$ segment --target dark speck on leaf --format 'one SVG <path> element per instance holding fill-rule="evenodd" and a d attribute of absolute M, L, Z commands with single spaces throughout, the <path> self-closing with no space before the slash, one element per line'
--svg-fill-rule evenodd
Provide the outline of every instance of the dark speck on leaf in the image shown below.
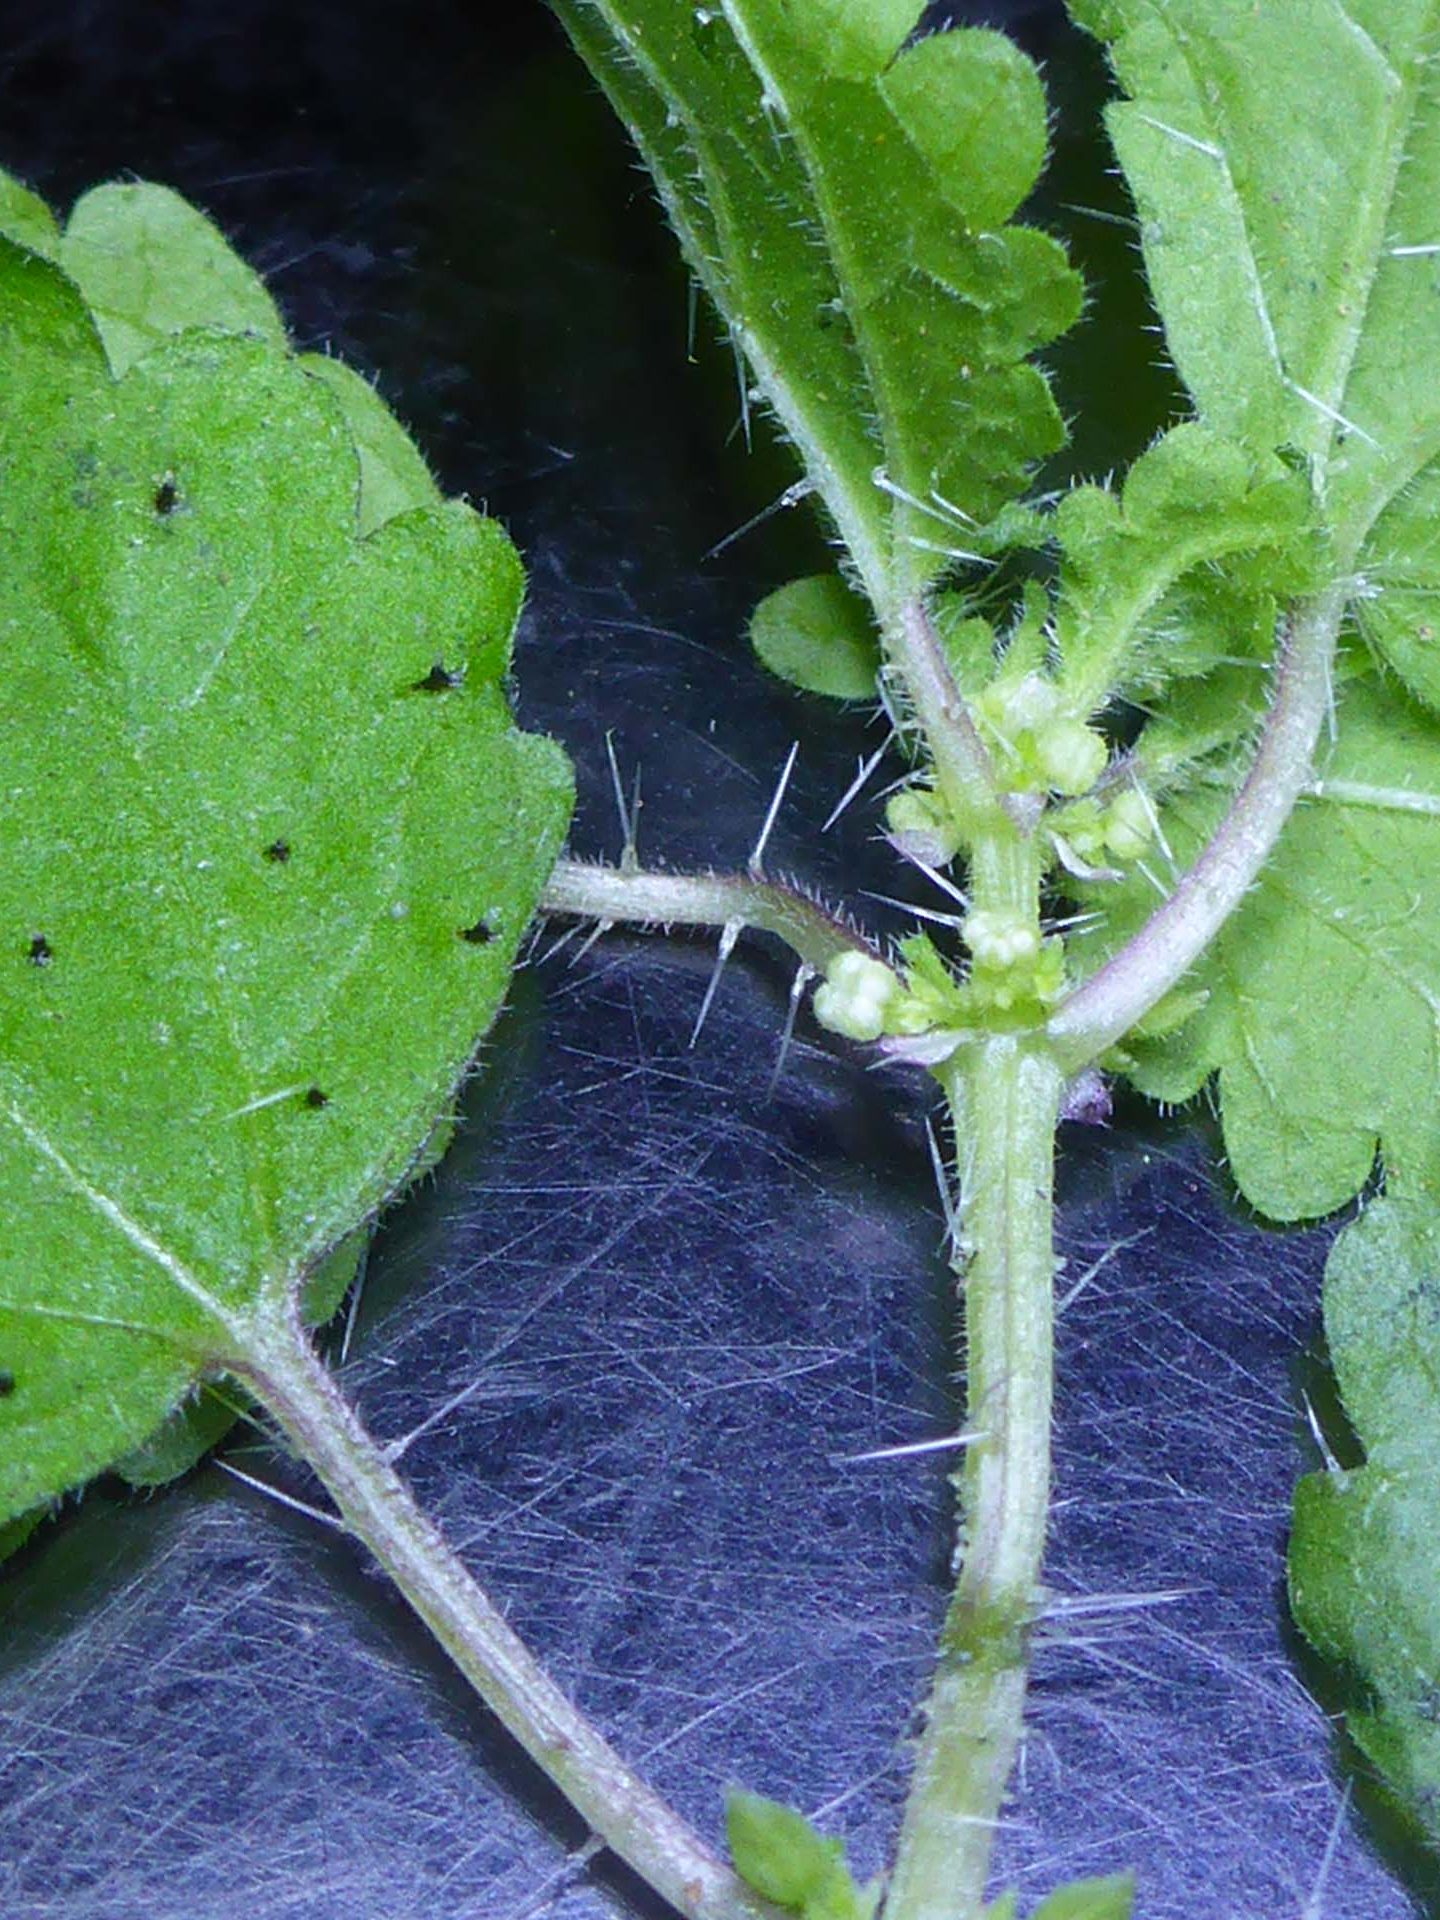
<path fill-rule="evenodd" d="M 483 917 L 470 926 L 460 930 L 460 938 L 471 945 L 484 945 L 489 943 L 494 936 L 495 930 L 487 919 Z"/>
<path fill-rule="evenodd" d="M 167 474 L 156 490 L 153 501 L 155 513 L 166 518 L 175 511 L 179 504 L 180 496 L 173 476 Z"/>
<path fill-rule="evenodd" d="M 303 1097 L 305 1106 L 310 1109 L 318 1111 L 329 1105 L 329 1096 L 316 1084 L 308 1088 Z"/>
<path fill-rule="evenodd" d="M 275 864 L 284 864 L 288 862 L 291 856 L 291 848 L 289 843 L 281 837 L 269 844 L 264 850 L 264 858 L 268 861 Z"/>
<path fill-rule="evenodd" d="M 27 949 L 27 958 L 35 967 L 44 967 L 50 965 L 54 957 L 53 949 L 44 935 L 36 933 L 32 938 Z"/>
<path fill-rule="evenodd" d="M 0 1398 L 7 1397 L 14 1393 L 16 1385 L 15 1375 L 7 1369 L 0 1369 Z"/>
<path fill-rule="evenodd" d="M 413 691 L 432 693 L 442 693 L 455 690 L 461 687 L 464 681 L 464 670 L 446 668 L 443 662 L 437 661 L 428 674 L 413 684 Z"/>

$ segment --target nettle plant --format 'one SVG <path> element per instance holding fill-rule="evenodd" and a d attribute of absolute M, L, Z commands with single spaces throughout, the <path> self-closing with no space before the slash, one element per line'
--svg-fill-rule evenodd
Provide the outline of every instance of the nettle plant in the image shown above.
<path fill-rule="evenodd" d="M 1326 1284 L 1329 1346 L 1366 1464 L 1301 1483 L 1290 1567 L 1298 1623 L 1357 1679 L 1350 1731 L 1424 1832 L 1440 1825 L 1440 1603 L 1436 1603 L 1440 832 L 1440 0 L 1071 0 L 1074 17 L 1109 46 L 1121 97 L 1108 113 L 1167 346 L 1194 406 L 1117 480 L 1033 498 L 1037 470 L 1066 437 L 1056 396 L 1032 357 L 1080 318 L 1083 290 L 1057 242 L 1016 219 L 1046 156 L 1046 105 L 1033 64 L 1003 35 L 974 29 L 916 36 L 916 0 L 558 0 L 561 17 L 636 140 L 677 233 L 835 540 L 837 571 L 780 589 L 754 615 L 754 644 L 776 673 L 820 695 L 881 701 L 894 724 L 887 835 L 937 886 L 937 909 L 892 950 L 763 870 L 688 876 L 564 859 L 571 780 L 559 748 L 513 728 L 503 690 L 523 577 L 498 525 L 439 495 L 421 458 L 366 384 L 334 361 L 293 353 L 268 294 L 202 217 L 161 187 L 99 188 L 60 227 L 17 182 L 0 186 L 0 730 L 8 746 L 0 856 L 0 1166 L 9 1223 L 0 1260 L 0 1500 L 14 1546 L 61 1497 L 107 1469 L 154 1486 L 193 1465 L 246 1402 L 258 1402 L 489 1705 L 603 1839 L 685 1916 L 953 1920 L 1016 1915 L 1013 1893 L 987 1905 L 990 1844 L 1023 1727 L 1029 1637 L 1043 1617 L 1053 1334 L 1052 1154 L 1057 1119 L 1103 1101 L 1109 1075 L 1172 1103 L 1217 1079 L 1230 1165 L 1243 1194 L 1275 1221 L 1322 1216 L 1375 1189 L 1337 1241 Z M 798 1813 L 744 1792 L 730 1801 L 728 1864 L 643 1785 L 528 1656 L 351 1412 L 307 1334 L 342 1299 L 375 1211 L 443 1151 L 455 1097 L 536 910 L 609 924 L 755 926 L 793 947 L 820 1025 L 935 1077 L 951 1114 L 968 1419 L 954 1587 L 893 1868 L 867 1889 Z M 1062 1887 L 1036 1910 L 1049 1920 L 1129 1914 L 1129 1876 Z"/>

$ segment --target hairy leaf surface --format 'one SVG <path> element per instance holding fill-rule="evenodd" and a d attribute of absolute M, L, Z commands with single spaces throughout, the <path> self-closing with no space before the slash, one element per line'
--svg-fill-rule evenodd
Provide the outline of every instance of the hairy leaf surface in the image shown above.
<path fill-rule="evenodd" d="M 1259 658 L 1268 653 L 1277 614 L 1277 594 L 1299 593 L 1314 579 L 1308 491 L 1300 478 L 1271 456 L 1256 460 L 1237 444 L 1193 422 L 1174 428 L 1135 462 L 1119 495 L 1098 487 L 1078 487 L 1061 499 L 1054 528 L 1063 556 L 1055 634 L 1062 661 L 1061 683 L 1079 710 L 1093 710 L 1114 692 L 1208 671 L 1251 638 L 1260 638 Z"/>
<path fill-rule="evenodd" d="M 215 326 L 283 345 L 286 337 L 281 317 L 258 275 L 232 249 L 212 222 L 173 190 L 148 182 L 107 184 L 89 191 L 77 202 L 53 250 L 53 258 L 76 285 L 94 317 L 116 377 L 164 337 L 196 326 Z"/>
<path fill-rule="evenodd" d="M 164 338 L 199 326 L 249 334 L 284 347 L 285 326 L 259 275 L 231 247 L 211 221 L 171 189 L 144 181 L 93 188 L 78 201 L 63 232 L 44 201 L 0 170 L 0 234 L 55 261 L 73 281 L 90 310 L 116 375 Z M 441 497 L 420 452 L 371 386 L 347 364 L 325 354 L 300 355 L 300 363 L 330 386 L 348 422 L 361 465 L 357 528 L 362 536 L 408 508 L 440 506 Z"/>
<path fill-rule="evenodd" d="M 1023 487 L 1032 465 L 1062 442 L 1063 428 L 1045 382 L 1026 357 L 1075 320 L 1079 283 L 1050 238 L 1008 222 L 1038 176 L 1046 146 L 1044 98 L 1033 65 L 1002 35 L 971 29 L 911 40 L 919 11 L 912 0 L 859 9 L 832 2 L 796 9 L 771 0 L 729 0 L 711 9 L 680 8 L 665 0 L 558 0 L 558 11 L 640 146 L 690 260 L 802 458 L 878 609 L 938 572 L 956 539 L 954 508 L 986 521 Z M 897 494 L 876 486 L 877 467 Z"/>
<path fill-rule="evenodd" d="M 400 514 L 364 541 L 356 537 L 359 464 L 345 414 L 325 386 L 268 338 L 190 331 L 137 359 L 118 382 L 76 287 L 44 259 L 0 241 L 0 643 L 7 655 L 0 714 L 9 777 L 0 851 L 0 1180 L 12 1224 L 0 1261 L 0 1360 L 15 1382 L 0 1406 L 0 1515 L 13 1514 L 101 1469 L 149 1436 L 203 1370 L 241 1353 L 261 1295 L 280 1313 L 290 1286 L 405 1179 L 491 1018 L 568 813 L 568 771 L 552 744 L 514 732 L 500 691 L 521 589 L 518 562 L 500 530 L 456 504 Z"/>
<path fill-rule="evenodd" d="M 1369 591 L 1359 601 L 1366 632 L 1423 698 L 1440 701 L 1440 656 L 1434 640 L 1440 597 L 1440 385 L 1440 70 L 1435 66 L 1440 0 L 1295 0 L 1279 7 L 1246 0 L 1072 0 L 1072 12 L 1109 42 L 1127 101 L 1110 109 L 1109 125 L 1139 210 L 1146 265 L 1171 350 L 1205 423 L 1261 452 L 1288 447 L 1307 460 L 1341 569 L 1359 567 Z"/>
<path fill-rule="evenodd" d="M 1308 1476 L 1298 1488 L 1290 1557 L 1291 1598 L 1297 1621 L 1311 1641 L 1346 1672 L 1350 1683 L 1346 1725 L 1361 1748 L 1377 1764 L 1432 1841 L 1440 1837 L 1440 1585 L 1434 1578 L 1435 1544 L 1440 1534 L 1440 1236 L 1435 1193 L 1416 1182 L 1407 1198 L 1379 1201 L 1339 1236 L 1326 1272 L 1325 1313 L 1330 1352 L 1345 1406 L 1367 1456 L 1364 1466 Z"/>
<path fill-rule="evenodd" d="M 1184 1100 L 1218 1069 L 1227 1150 L 1239 1185 L 1256 1207 L 1277 1220 L 1319 1216 L 1345 1203 L 1369 1178 L 1378 1143 L 1390 1168 L 1414 1166 L 1428 1155 L 1440 1064 L 1440 726 L 1420 706 L 1366 678 L 1350 685 L 1339 707 L 1338 739 L 1325 758 L 1318 792 L 1301 801 L 1275 856 L 1192 978 L 1209 993 L 1205 1005 L 1171 1039 L 1134 1048 L 1130 1073 L 1142 1090 L 1162 1100 Z M 1185 792 L 1164 809 L 1164 830 L 1178 869 L 1188 866 L 1213 828 L 1229 792 Z M 1108 939 L 1133 932 L 1153 908 L 1167 868 L 1163 851 L 1154 852 L 1150 880 L 1138 875 L 1118 899 L 1113 888 L 1099 894 L 1114 915 Z"/>

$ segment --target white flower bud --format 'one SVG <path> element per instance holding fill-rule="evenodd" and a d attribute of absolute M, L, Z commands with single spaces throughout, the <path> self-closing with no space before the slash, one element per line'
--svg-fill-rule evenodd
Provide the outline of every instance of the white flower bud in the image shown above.
<path fill-rule="evenodd" d="M 824 982 L 816 990 L 813 1003 L 816 1019 L 827 1029 L 857 1041 L 874 1042 L 884 1032 L 886 1015 L 900 985 L 893 971 L 882 962 L 856 950 L 847 950 L 828 964 Z"/>
<path fill-rule="evenodd" d="M 977 965 L 993 969 L 1005 969 L 1033 960 L 1038 956 L 1041 943 L 1038 929 L 1018 914 L 997 911 L 977 910 L 969 914 L 963 924 L 962 933 Z"/>

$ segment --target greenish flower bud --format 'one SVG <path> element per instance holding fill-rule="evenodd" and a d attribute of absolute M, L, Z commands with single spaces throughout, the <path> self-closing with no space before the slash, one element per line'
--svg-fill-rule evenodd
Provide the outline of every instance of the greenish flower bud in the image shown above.
<path fill-rule="evenodd" d="M 1013 739 L 1023 732 L 1038 732 L 1055 718 L 1062 701 L 1060 690 L 1040 673 L 1030 672 L 1017 682 L 996 684 L 983 697 L 990 716 L 998 731 Z"/>
<path fill-rule="evenodd" d="M 1071 718 L 1061 718 L 1050 723 L 1037 737 L 1035 745 L 1036 758 L 1045 781 L 1052 790 L 1064 795 L 1079 795 L 1088 792 L 1107 764 L 1108 749 L 1102 737 L 1081 721 Z"/>
<path fill-rule="evenodd" d="M 960 835 L 945 815 L 941 804 L 933 793 L 919 788 L 909 788 L 892 796 L 885 809 L 888 835 L 903 854 L 919 858 L 931 866 L 946 866 L 955 856 L 961 843 Z"/>
<path fill-rule="evenodd" d="M 1133 787 L 1119 794 L 1111 804 L 1105 816 L 1105 845 L 1114 856 L 1123 860 L 1134 860 L 1145 852 L 1154 837 L 1152 811 L 1144 795 Z"/>

